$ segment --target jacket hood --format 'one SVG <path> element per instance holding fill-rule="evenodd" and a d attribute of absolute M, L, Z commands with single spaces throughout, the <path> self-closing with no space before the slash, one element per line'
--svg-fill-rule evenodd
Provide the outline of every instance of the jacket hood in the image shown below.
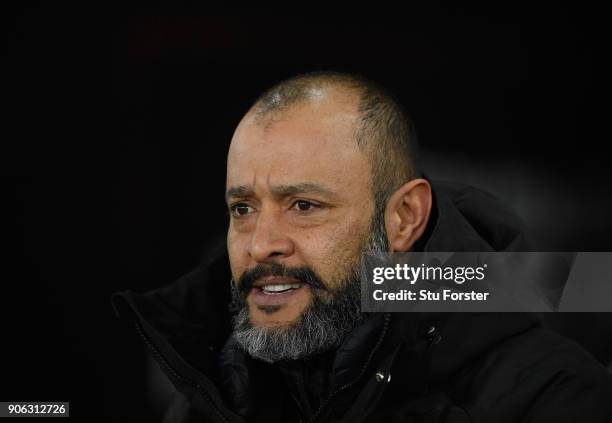
<path fill-rule="evenodd" d="M 424 235 L 414 249 L 418 251 L 429 251 L 433 252 L 452 251 L 527 251 L 532 250 L 531 243 L 525 223 L 505 204 L 493 195 L 480 189 L 459 183 L 445 182 L 433 182 L 433 200 L 432 215 Z"/>
<path fill-rule="evenodd" d="M 218 369 L 219 353 L 231 333 L 230 316 L 227 308 L 230 298 L 230 270 L 225 245 L 220 245 L 201 265 L 172 284 L 143 294 L 127 291 L 114 294 L 112 300 L 117 315 L 136 324 L 147 343 L 151 344 L 171 372 L 179 375 L 179 384 L 204 387 L 215 392 L 215 385 L 219 378 Z M 474 359 L 492 345 L 532 327 L 537 320 L 528 315 L 516 313 L 509 314 L 417 313 L 399 313 L 393 315 L 384 331 L 388 332 L 380 349 L 381 354 L 397 348 L 400 343 L 405 353 L 426 357 L 426 364 L 422 367 L 428 374 L 422 376 L 430 381 L 443 380 L 461 369 L 462 365 Z M 530 251 L 524 223 L 495 197 L 479 189 L 456 183 L 432 182 L 434 197 L 431 217 L 424 235 L 415 246 L 416 251 Z M 364 339 L 352 337 L 340 348 L 348 351 Z M 384 319 L 380 317 L 374 320 L 380 332 Z M 433 328 L 437 338 L 432 340 L 439 345 L 431 349 Z M 364 357 L 354 357 L 353 363 Z M 344 369 L 348 378 L 350 370 Z"/>

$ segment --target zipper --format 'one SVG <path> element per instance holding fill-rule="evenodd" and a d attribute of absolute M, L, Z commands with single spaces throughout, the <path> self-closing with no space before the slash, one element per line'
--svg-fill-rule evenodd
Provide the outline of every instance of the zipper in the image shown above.
<path fill-rule="evenodd" d="M 179 374 L 175 369 L 171 367 L 167 361 L 144 332 L 141 324 L 136 320 L 134 320 L 136 330 L 156 359 L 162 368 L 169 372 L 172 376 L 197 390 L 207 402 L 215 411 L 221 420 L 226 423 L 230 423 L 230 420 L 227 418 L 208 392 L 199 384 L 188 378 Z"/>
<path fill-rule="evenodd" d="M 308 421 L 308 423 L 314 423 L 320 416 L 325 407 L 329 405 L 335 396 L 353 386 L 360 381 L 368 367 L 375 354 L 379 348 L 388 330 L 391 314 L 386 312 L 385 319 L 382 331 L 375 345 L 362 368 L 358 376 L 350 382 L 338 388 L 331 394 L 328 397 L 320 406 L 312 417 Z"/>

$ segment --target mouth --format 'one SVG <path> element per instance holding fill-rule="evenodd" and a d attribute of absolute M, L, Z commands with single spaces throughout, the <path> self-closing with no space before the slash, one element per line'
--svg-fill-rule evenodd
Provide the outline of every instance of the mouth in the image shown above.
<path fill-rule="evenodd" d="M 271 285 L 266 285 L 260 288 L 263 293 L 270 295 L 275 295 L 281 293 L 287 292 L 293 289 L 299 289 L 301 286 L 301 284 L 269 284 Z"/>
<path fill-rule="evenodd" d="M 280 306 L 290 301 L 297 294 L 307 289 L 307 284 L 293 279 L 278 277 L 266 277 L 257 281 L 252 288 L 250 294 L 256 306 L 262 307 L 271 306 Z"/>

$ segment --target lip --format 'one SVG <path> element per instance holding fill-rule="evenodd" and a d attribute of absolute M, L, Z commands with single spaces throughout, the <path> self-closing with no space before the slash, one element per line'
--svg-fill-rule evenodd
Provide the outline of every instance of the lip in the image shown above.
<path fill-rule="evenodd" d="M 253 285 L 253 287 L 257 287 L 259 288 L 267 285 L 280 284 L 294 284 L 298 283 L 303 285 L 303 282 L 297 280 L 292 278 L 288 278 L 279 276 L 268 276 L 260 279 L 256 281 Z"/>
<path fill-rule="evenodd" d="M 274 276 L 262 278 L 253 284 L 249 296 L 255 305 L 260 307 L 271 306 L 279 306 L 287 303 L 301 294 L 308 289 L 308 285 L 304 283 L 291 278 L 277 277 Z M 261 288 L 268 285 L 289 284 L 296 284 L 297 282 L 301 285 L 299 288 L 291 289 L 287 291 L 276 293 L 265 293 Z"/>

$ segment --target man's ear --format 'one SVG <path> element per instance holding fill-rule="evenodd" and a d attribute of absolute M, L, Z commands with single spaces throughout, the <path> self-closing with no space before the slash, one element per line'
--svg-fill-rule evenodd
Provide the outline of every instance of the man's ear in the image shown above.
<path fill-rule="evenodd" d="M 387 203 L 384 216 L 390 252 L 402 252 L 409 251 L 417 240 L 422 236 L 428 222 L 432 205 L 432 196 L 431 187 L 428 181 L 424 179 L 414 179 L 403 185 L 394 192 Z"/>

